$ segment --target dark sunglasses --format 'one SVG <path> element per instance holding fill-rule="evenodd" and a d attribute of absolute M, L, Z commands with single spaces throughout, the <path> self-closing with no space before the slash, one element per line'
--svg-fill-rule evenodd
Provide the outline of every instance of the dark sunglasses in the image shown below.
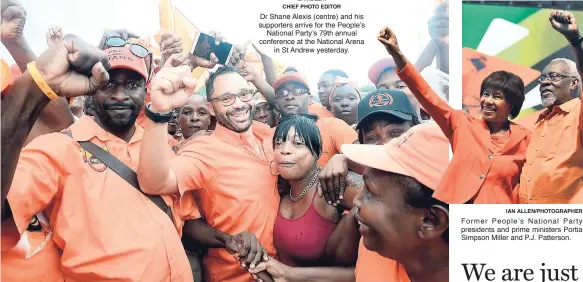
<path fill-rule="evenodd" d="M 151 73 L 152 61 L 152 53 L 145 47 L 139 44 L 129 42 L 125 39 L 121 37 L 113 36 L 107 38 L 105 42 L 105 46 L 116 47 L 122 47 L 129 44 L 129 49 L 132 54 L 136 56 L 145 60 L 148 65 L 148 81 Z"/>

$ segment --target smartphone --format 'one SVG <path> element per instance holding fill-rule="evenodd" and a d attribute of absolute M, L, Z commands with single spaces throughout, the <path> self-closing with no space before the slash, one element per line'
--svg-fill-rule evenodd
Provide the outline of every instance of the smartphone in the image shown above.
<path fill-rule="evenodd" d="M 195 43 L 191 54 L 204 59 L 209 60 L 211 53 L 214 53 L 217 57 L 219 61 L 219 64 L 224 65 L 228 62 L 228 59 L 233 49 L 233 45 L 226 42 L 222 42 L 217 46 L 215 37 L 209 35 L 204 33 L 199 33 L 195 39 Z"/>

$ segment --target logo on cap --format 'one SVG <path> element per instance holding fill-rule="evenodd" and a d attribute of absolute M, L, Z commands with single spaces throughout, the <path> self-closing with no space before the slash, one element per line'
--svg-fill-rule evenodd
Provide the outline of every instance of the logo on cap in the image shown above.
<path fill-rule="evenodd" d="M 372 107 L 376 107 L 387 106 L 393 104 L 394 100 L 392 96 L 390 94 L 384 93 L 378 93 L 371 97 L 369 101 L 369 106 Z"/>

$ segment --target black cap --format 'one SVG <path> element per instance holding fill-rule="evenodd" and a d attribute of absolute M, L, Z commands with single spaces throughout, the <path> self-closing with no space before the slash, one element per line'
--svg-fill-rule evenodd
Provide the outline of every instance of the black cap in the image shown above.
<path fill-rule="evenodd" d="M 370 93 L 359 102 L 358 107 L 358 123 L 356 128 L 358 129 L 362 126 L 363 120 L 370 116 L 381 113 L 388 114 L 407 121 L 419 120 L 411 103 L 407 96 L 403 91 L 397 90 L 390 90 L 377 90 Z"/>

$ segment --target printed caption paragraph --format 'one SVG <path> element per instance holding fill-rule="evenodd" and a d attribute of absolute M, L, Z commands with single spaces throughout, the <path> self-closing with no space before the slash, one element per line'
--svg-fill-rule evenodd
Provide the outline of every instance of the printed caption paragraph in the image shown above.
<path fill-rule="evenodd" d="M 273 53 L 290 54 L 349 54 L 352 47 L 356 45 L 364 45 L 365 41 L 358 32 L 366 27 L 364 15 L 343 10 L 341 4 L 329 4 L 325 2 L 310 3 L 306 2 L 281 4 L 276 11 L 260 13 L 258 27 L 261 31 L 260 45 L 270 45 L 273 49 Z"/>
<path fill-rule="evenodd" d="M 579 205 L 453 205 L 450 211 L 450 281 L 582 281 L 583 260 L 579 257 L 583 244 L 583 208 Z"/>

